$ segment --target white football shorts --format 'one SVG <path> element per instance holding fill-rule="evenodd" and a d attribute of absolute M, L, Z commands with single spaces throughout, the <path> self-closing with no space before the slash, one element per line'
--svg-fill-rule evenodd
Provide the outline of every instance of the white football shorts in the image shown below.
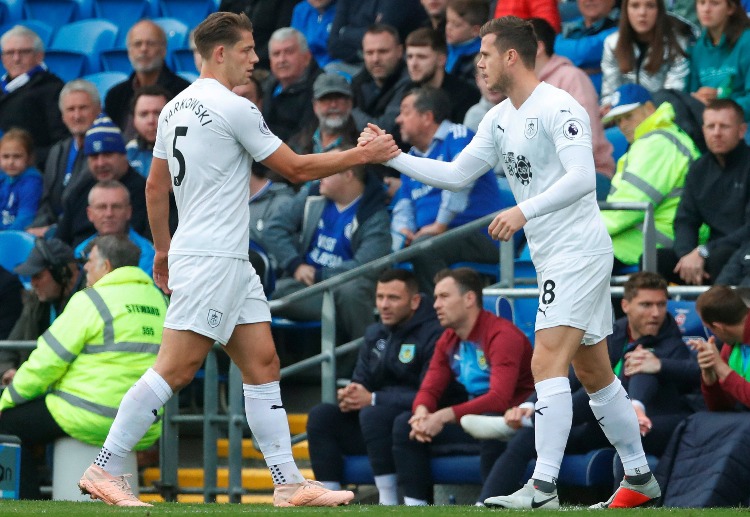
<path fill-rule="evenodd" d="M 540 293 L 535 325 L 535 331 L 558 326 L 568 326 L 584 330 L 585 334 L 582 343 L 586 345 L 594 345 L 612 333 L 612 305 L 610 289 L 610 283 L 613 260 L 612 253 L 598 255 L 568 258 L 551 263 L 544 271 L 538 272 L 537 277 Z"/>
<path fill-rule="evenodd" d="M 227 343 L 233 332 L 236 325 L 271 321 L 271 316 L 267 300 L 260 280 L 249 261 L 228 257 L 169 255 L 169 288 L 173 291 L 164 324 L 166 328 L 177 330 L 190 330 L 202 335 L 212 338 L 223 345 Z"/>

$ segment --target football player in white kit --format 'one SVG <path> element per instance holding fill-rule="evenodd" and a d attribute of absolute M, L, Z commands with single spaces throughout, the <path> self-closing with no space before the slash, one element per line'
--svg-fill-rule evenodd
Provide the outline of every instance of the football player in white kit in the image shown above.
<path fill-rule="evenodd" d="M 257 59 L 250 20 L 245 15 L 222 12 L 212 14 L 195 29 L 194 40 L 203 60 L 200 78 L 166 105 L 160 115 L 153 161 L 146 186 L 147 208 L 155 246 L 154 278 L 157 285 L 172 296 L 166 318 L 163 338 L 156 362 L 126 394 L 100 453 L 78 483 L 82 491 L 113 505 L 146 506 L 134 496 L 124 476 L 124 458 L 147 430 L 171 396 L 191 381 L 215 341 L 219 341 L 242 372 L 246 417 L 273 477 L 275 506 L 336 506 L 347 503 L 354 497 L 351 491 L 331 491 L 303 478 L 292 457 L 288 422 L 279 391 L 279 361 L 270 332 L 270 312 L 258 277 L 248 261 L 249 231 L 249 173 L 252 160 L 258 160 L 296 183 L 327 176 L 359 164 L 382 162 L 400 153 L 390 134 L 380 139 L 372 149 L 356 148 L 345 152 L 299 156 L 270 132 L 255 104 L 231 91 L 233 87 L 248 83 Z M 168 225 L 169 192 L 173 189 L 179 213 L 179 226 L 171 239 Z"/>
<path fill-rule="evenodd" d="M 508 241 L 516 231 L 524 227 L 541 290 L 535 328 L 535 344 L 532 367 L 538 399 L 535 406 L 536 468 L 530 481 L 514 494 L 487 498 L 485 505 L 512 508 L 559 508 L 556 483 L 572 421 L 572 401 L 567 373 L 571 363 L 590 396 L 590 405 L 609 441 L 617 448 L 627 475 L 611 499 L 594 507 L 631 507 L 652 504 L 661 496 L 659 486 L 649 469 L 641 443 L 639 425 L 632 403 L 610 367 L 605 337 L 613 332 L 609 283 L 613 259 L 611 241 L 601 219 L 595 196 L 595 175 L 589 119 L 585 110 L 566 92 L 537 80 L 534 69 L 537 41 L 530 23 L 510 16 L 489 21 L 482 27 L 479 72 L 490 88 L 504 93 L 508 98 L 485 114 L 474 139 L 454 162 L 439 162 L 402 154 L 386 164 L 422 182 L 444 189 L 458 190 L 502 162 L 518 205 L 499 214 L 488 228 L 494 238 Z M 369 145 L 369 140 L 383 131 L 372 125 L 360 136 L 360 145 Z"/>

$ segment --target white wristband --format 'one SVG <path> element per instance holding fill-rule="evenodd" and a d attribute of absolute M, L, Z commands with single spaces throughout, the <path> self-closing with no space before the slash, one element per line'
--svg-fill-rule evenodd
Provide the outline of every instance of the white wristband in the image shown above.
<path fill-rule="evenodd" d="M 371 394 L 371 406 L 375 406 L 376 404 L 376 393 L 374 392 L 372 393 Z"/>

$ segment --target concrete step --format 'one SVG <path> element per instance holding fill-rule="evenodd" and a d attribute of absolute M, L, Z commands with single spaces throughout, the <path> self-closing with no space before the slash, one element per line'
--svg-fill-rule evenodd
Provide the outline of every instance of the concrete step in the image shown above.
<path fill-rule="evenodd" d="M 241 502 L 244 504 L 273 504 L 273 495 L 257 494 L 249 494 L 241 496 Z M 203 503 L 204 499 L 202 495 L 196 494 L 181 494 L 177 496 L 177 501 L 180 503 Z M 164 502 L 164 500 L 160 495 L 154 494 L 143 494 L 138 497 L 142 501 L 150 503 L 160 502 Z M 227 495 L 219 495 L 215 498 L 217 503 L 229 503 L 229 499 Z"/>
<path fill-rule="evenodd" d="M 262 460 L 263 458 L 262 453 L 254 447 L 251 439 L 242 439 L 242 459 L 253 459 Z M 309 460 L 309 454 L 308 443 L 306 440 L 293 445 L 292 448 L 293 457 L 297 460 Z M 217 439 L 217 453 L 219 458 L 228 458 L 229 454 L 229 439 Z"/>
<path fill-rule="evenodd" d="M 273 489 L 273 484 L 270 472 L 267 468 L 242 468 L 242 485 L 244 489 L 255 491 L 268 491 Z M 178 471 L 178 486 L 188 488 L 199 488 L 203 487 L 204 481 L 204 474 L 203 469 L 197 468 L 180 468 Z M 160 469 L 156 468 L 148 468 L 143 471 L 144 486 L 150 486 L 161 478 Z M 229 474 L 227 468 L 222 467 L 217 469 L 217 485 L 220 487 L 227 487 Z M 314 479 L 312 470 L 302 468 L 301 472 L 306 479 Z"/>

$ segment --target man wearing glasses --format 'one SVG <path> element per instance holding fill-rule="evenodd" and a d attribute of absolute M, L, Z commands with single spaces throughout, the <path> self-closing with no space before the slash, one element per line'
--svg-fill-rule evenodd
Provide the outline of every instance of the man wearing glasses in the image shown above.
<path fill-rule="evenodd" d="M 2 65 L 5 71 L 0 80 L 0 131 L 6 131 L 12 127 L 18 127 L 29 131 L 34 139 L 36 160 L 38 168 L 43 169 L 49 149 L 53 144 L 69 135 L 58 107 L 58 97 L 64 83 L 60 78 L 48 70 L 44 62 L 44 44 L 34 31 L 18 24 L 0 36 L 0 47 L 2 51 Z"/>
<path fill-rule="evenodd" d="M 129 60 L 133 71 L 127 79 L 113 87 L 108 93 L 105 99 L 104 110 L 122 131 L 126 142 L 134 138 L 136 134 L 129 108 L 136 89 L 145 86 L 157 84 L 165 88 L 174 96 L 186 88 L 190 83 L 173 72 L 166 66 L 165 61 L 167 47 L 166 35 L 160 26 L 149 20 L 142 20 L 132 26 L 127 35 L 126 42 Z"/>
<path fill-rule="evenodd" d="M 128 239 L 140 249 L 140 259 L 137 266 L 150 276 L 152 275 L 154 254 L 154 248 L 150 241 L 130 227 L 130 221 L 132 214 L 132 207 L 130 203 L 130 194 L 127 188 L 117 180 L 105 180 L 95 184 L 89 192 L 86 213 L 88 219 L 93 225 L 96 232 L 79 244 L 74 251 L 76 259 L 85 260 L 90 250 L 92 241 L 98 236 L 105 235 L 114 235 Z"/>

